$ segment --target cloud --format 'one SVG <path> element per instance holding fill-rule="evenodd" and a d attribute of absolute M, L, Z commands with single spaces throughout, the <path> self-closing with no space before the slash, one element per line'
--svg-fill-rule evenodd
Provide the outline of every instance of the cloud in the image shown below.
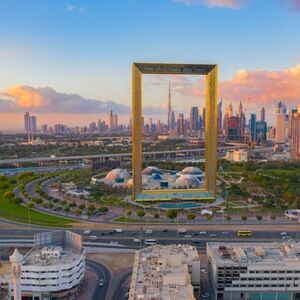
<path fill-rule="evenodd" d="M 103 101 L 92 99 L 87 99 L 77 94 L 60 93 L 49 87 L 40 88 L 36 88 L 29 86 L 14 86 L 1 93 L 2 95 L 9 98 L 9 100 L 0 100 L 0 111 L 4 112 L 13 111 L 17 112 L 20 111 L 29 110 L 35 112 L 66 113 L 97 113 L 108 112 L 109 110 L 113 110 L 118 113 L 129 113 L 130 109 L 128 105 L 119 104 L 111 100 Z"/>
<path fill-rule="evenodd" d="M 296 11 L 300 11 L 300 0 L 281 0 L 283 3 L 284 4 L 290 8 L 291 10 Z"/>
<path fill-rule="evenodd" d="M 245 4 L 246 0 L 173 0 L 176 2 L 180 2 L 189 5 L 196 5 L 201 4 L 205 5 L 209 7 L 215 7 L 220 8 L 225 7 L 233 9 L 238 9 L 242 7 Z"/>
<path fill-rule="evenodd" d="M 220 83 L 219 88 L 220 93 L 229 101 L 235 101 L 246 100 L 250 98 L 252 103 L 263 105 L 272 104 L 280 100 L 282 100 L 290 105 L 297 105 L 300 101 L 300 64 L 298 64 L 294 67 L 279 71 L 256 70 L 252 71 L 243 70 L 239 70 L 231 80 L 224 81 Z"/>
<path fill-rule="evenodd" d="M 76 8 L 74 5 L 70 4 L 69 3 L 66 7 L 66 10 L 70 12 L 75 10 Z"/>

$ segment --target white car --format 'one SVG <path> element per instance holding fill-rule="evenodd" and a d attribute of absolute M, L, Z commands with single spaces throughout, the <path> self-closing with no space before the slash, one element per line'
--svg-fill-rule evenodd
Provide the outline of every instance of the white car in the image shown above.
<path fill-rule="evenodd" d="M 200 231 L 199 234 L 204 235 L 208 233 L 205 231 Z"/>
<path fill-rule="evenodd" d="M 183 238 L 191 238 L 192 236 L 188 234 L 183 236 L 185 237 Z"/>
<path fill-rule="evenodd" d="M 154 232 L 151 230 L 147 230 L 146 229 L 145 234 L 152 234 Z"/>
<path fill-rule="evenodd" d="M 206 274 L 207 272 L 205 268 L 201 268 L 201 273 Z"/>
<path fill-rule="evenodd" d="M 208 292 L 205 292 L 205 293 L 201 295 L 202 300 L 203 299 L 206 299 L 210 297 L 208 296 L 210 296 Z"/>
<path fill-rule="evenodd" d="M 84 235 L 87 235 L 91 233 L 91 230 L 85 230 L 84 233 Z"/>
<path fill-rule="evenodd" d="M 226 231 L 223 231 L 222 234 L 224 235 L 228 235 L 230 233 Z"/>
<path fill-rule="evenodd" d="M 140 243 L 141 240 L 137 238 L 132 240 L 134 241 L 132 242 L 136 243 Z"/>
<path fill-rule="evenodd" d="M 100 279 L 98 286 L 100 287 L 104 286 L 104 280 L 102 279 Z"/>
<path fill-rule="evenodd" d="M 287 235 L 287 233 L 286 232 L 282 232 L 279 234 L 283 235 Z"/>

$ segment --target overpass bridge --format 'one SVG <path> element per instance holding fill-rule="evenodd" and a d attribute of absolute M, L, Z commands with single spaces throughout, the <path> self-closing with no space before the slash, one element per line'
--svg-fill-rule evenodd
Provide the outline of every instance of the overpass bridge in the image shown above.
<path fill-rule="evenodd" d="M 53 157 L 55 156 L 43 157 L 21 158 L 6 159 L 0 160 L 0 165 L 18 165 L 24 163 L 37 163 L 41 164 L 47 162 L 52 162 L 59 161 L 57 162 L 75 161 L 92 160 L 105 161 L 111 159 L 119 160 L 126 159 L 131 159 L 132 155 L 131 151 L 126 153 L 109 153 L 103 154 L 85 155 L 65 156 Z M 198 148 L 196 149 L 182 149 L 178 150 L 156 151 L 149 151 L 143 152 L 143 158 L 148 159 L 166 159 L 190 157 L 204 156 L 205 152 L 205 148 Z M 248 145 L 238 144 L 240 145 L 234 145 L 223 147 L 218 147 L 218 151 L 219 155 L 225 154 L 227 150 L 240 149 L 244 148 Z"/>

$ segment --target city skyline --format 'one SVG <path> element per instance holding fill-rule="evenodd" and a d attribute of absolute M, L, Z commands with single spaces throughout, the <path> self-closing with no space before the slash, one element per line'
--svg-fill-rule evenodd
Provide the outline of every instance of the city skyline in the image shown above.
<path fill-rule="evenodd" d="M 289 106 L 297 106 L 300 98 L 300 41 L 296 38 L 299 25 L 299 1 L 273 0 L 262 3 L 256 0 L 240 1 L 204 0 L 124 1 L 118 4 L 105 1 L 92 1 L 88 3 L 79 0 L 51 3 L 43 0 L 37 5 L 35 1 L 14 1 L 0 3 L 0 14 L 3 30 L 0 35 L 3 42 L 0 53 L 2 63 L 0 89 L 0 130 L 20 129 L 22 124 L 18 122 L 17 114 L 29 110 L 50 120 L 55 119 L 58 113 L 64 114 L 66 119 L 71 119 L 71 115 L 79 115 L 86 122 L 93 113 L 108 112 L 111 108 L 119 114 L 129 113 L 130 109 L 131 87 L 130 68 L 132 61 L 183 62 L 217 62 L 220 70 L 219 96 L 223 101 L 237 103 L 250 99 L 248 117 L 251 112 L 259 113 L 259 109 L 255 111 L 257 104 L 262 104 L 272 116 L 275 124 L 275 113 L 271 109 L 278 101 L 284 101 Z M 192 99 L 203 96 L 204 89 L 201 80 L 183 76 L 172 78 L 174 86 L 174 99 Z M 146 83 L 156 101 L 148 112 L 162 110 L 156 104 L 164 99 L 169 77 L 152 76 Z M 206 26 L 207 20 L 216 19 L 216 26 L 212 28 Z M 263 30 L 253 30 L 253 20 Z M 153 15 L 157 16 L 155 24 L 150 19 Z M 127 23 L 125 29 L 120 19 Z"/>

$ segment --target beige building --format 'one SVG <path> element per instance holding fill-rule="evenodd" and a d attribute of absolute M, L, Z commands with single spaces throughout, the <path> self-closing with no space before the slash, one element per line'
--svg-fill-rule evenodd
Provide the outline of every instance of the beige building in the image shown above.
<path fill-rule="evenodd" d="M 296 113 L 294 113 L 291 117 L 291 146 L 292 158 L 300 160 L 300 105 L 298 105 L 298 109 Z"/>
<path fill-rule="evenodd" d="M 281 144 L 285 143 L 286 142 L 288 127 L 288 122 L 286 110 L 286 106 L 284 103 L 280 102 L 279 102 L 277 106 L 276 115 L 276 143 Z"/>
<path fill-rule="evenodd" d="M 165 246 L 155 245 L 136 252 L 133 269 L 129 298 L 131 300 L 190 300 L 195 300 L 194 291 L 199 291 L 200 285 L 200 261 L 196 247 L 188 245 L 169 245 Z"/>
<path fill-rule="evenodd" d="M 242 149 L 238 150 L 228 151 L 225 158 L 229 161 L 234 162 L 244 162 L 248 161 L 248 154 L 246 150 Z"/>

